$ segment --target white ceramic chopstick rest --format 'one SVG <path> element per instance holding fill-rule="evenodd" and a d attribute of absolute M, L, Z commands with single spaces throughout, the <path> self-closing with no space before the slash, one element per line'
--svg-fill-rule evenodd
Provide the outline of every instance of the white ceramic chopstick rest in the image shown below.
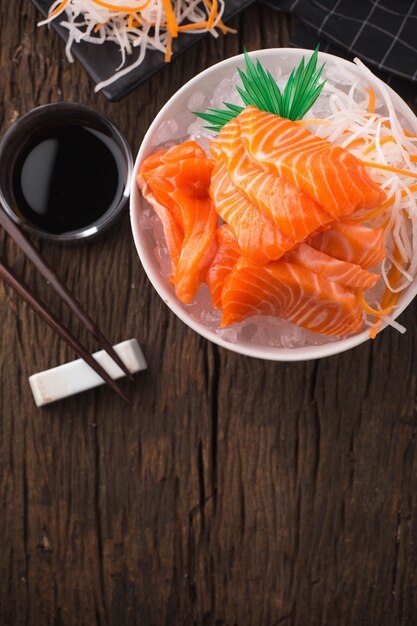
<path fill-rule="evenodd" d="M 33 375 L 28 378 L 36 404 L 39 407 L 95 387 L 105 384 L 102 378 L 83 360 L 79 359 Z M 132 374 L 147 368 L 147 364 L 140 346 L 136 339 L 130 339 L 113 346 L 115 350 Z M 114 380 L 126 376 L 120 368 L 103 349 L 92 356 L 108 373 Z"/>

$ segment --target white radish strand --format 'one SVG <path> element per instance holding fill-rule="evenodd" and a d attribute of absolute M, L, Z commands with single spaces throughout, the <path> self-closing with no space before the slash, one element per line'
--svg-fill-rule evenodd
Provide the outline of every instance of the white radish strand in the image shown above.
<path fill-rule="evenodd" d="M 357 58 L 355 58 L 354 62 L 371 81 L 371 82 L 377 86 L 382 96 L 389 113 L 390 124 L 393 134 L 396 139 L 397 143 L 403 154 L 404 159 L 407 163 L 407 155 L 403 149 L 402 146 L 403 139 L 406 139 L 403 129 L 398 119 L 391 97 L 387 88 L 383 82 L 379 79 Z"/>
<path fill-rule="evenodd" d="M 106 42 L 114 42 L 120 50 L 121 62 L 110 77 L 95 86 L 96 92 L 118 80 L 136 68 L 143 62 L 147 50 L 157 50 L 169 56 L 168 47 L 170 41 L 168 25 L 163 0 L 105 0 L 112 8 L 102 6 L 93 0 L 55 0 L 50 8 L 49 16 L 38 23 L 38 26 L 46 25 L 65 15 L 65 20 L 60 19 L 60 25 L 68 30 L 68 38 L 65 50 L 69 61 L 74 62 L 72 51 L 73 45 L 82 41 L 100 45 Z M 225 8 L 225 0 L 218 0 L 214 21 L 207 24 L 210 28 L 204 27 L 204 23 L 209 21 L 212 3 L 200 0 L 176 0 L 172 3 L 177 25 L 196 24 L 195 28 L 187 30 L 187 34 L 197 34 L 209 32 L 215 37 Z M 135 61 L 127 65 L 129 57 L 135 48 L 140 48 L 139 55 Z"/>
<path fill-rule="evenodd" d="M 335 144 L 350 150 L 358 159 L 369 163 L 405 170 L 399 173 L 375 167 L 367 167 L 368 175 L 384 189 L 387 199 L 380 211 L 376 210 L 376 216 L 372 217 L 372 211 L 358 211 L 354 217 L 374 227 L 384 226 L 385 231 L 386 257 L 381 265 L 381 276 L 388 290 L 393 294 L 401 292 L 408 288 L 417 275 L 417 180 L 406 173 L 417 174 L 417 137 L 405 134 L 404 129 L 408 125 L 405 119 L 399 120 L 389 91 L 362 63 L 356 61 L 364 75 L 364 81 L 355 81 L 347 94 L 333 85 L 324 88 L 330 93 L 329 104 L 331 113 L 327 119 L 331 124 L 321 125 L 312 124 L 313 132 Z M 388 115 L 381 115 L 368 109 L 369 96 L 365 88 L 370 84 L 381 100 Z M 390 284 L 389 272 L 394 265 L 402 278 L 393 285 Z M 404 333 L 403 327 L 386 315 L 382 319 L 383 324 L 389 324 Z M 402 258 L 400 263 L 394 254 L 396 249 Z M 375 104 L 375 110 L 380 110 L 381 104 L 378 100 Z M 368 213 L 371 217 L 366 219 Z"/>

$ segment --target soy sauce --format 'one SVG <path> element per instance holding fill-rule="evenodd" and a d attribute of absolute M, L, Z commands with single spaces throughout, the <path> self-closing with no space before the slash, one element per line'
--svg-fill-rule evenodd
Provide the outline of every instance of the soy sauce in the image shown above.
<path fill-rule="evenodd" d="M 17 157 L 13 173 L 12 184 L 13 193 L 21 218 L 48 233 L 61 234 L 84 228 L 95 222 L 107 212 L 119 204 L 123 195 L 126 165 L 122 152 L 112 136 L 96 128 L 90 127 L 83 122 L 77 123 L 69 123 L 62 121 L 30 139 Z"/>

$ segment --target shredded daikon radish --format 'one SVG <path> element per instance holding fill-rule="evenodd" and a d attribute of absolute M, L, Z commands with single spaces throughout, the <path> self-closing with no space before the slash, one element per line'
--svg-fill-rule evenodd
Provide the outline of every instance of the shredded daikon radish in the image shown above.
<path fill-rule="evenodd" d="M 417 138 L 405 116 L 398 117 L 390 90 L 357 59 L 357 63 L 363 76 L 363 81 L 340 68 L 341 73 L 352 82 L 348 93 L 330 84 L 328 88 L 330 114 L 328 118 L 329 124 L 314 124 L 314 120 L 309 121 L 316 134 L 352 152 L 365 165 L 369 176 L 386 192 L 386 201 L 374 210 L 358 211 L 353 217 L 372 227 L 383 227 L 385 231 L 386 256 L 380 268 L 381 275 L 386 287 L 385 299 L 389 305 L 382 308 L 394 311 L 398 297 L 417 277 Z M 387 314 L 380 317 L 377 328 L 390 325 L 403 333 L 405 329 Z M 390 272 L 395 281 L 390 281 Z M 392 275 L 392 268 L 397 269 Z"/>
<path fill-rule="evenodd" d="M 115 43 L 121 51 L 121 63 L 110 77 L 96 85 L 95 92 L 116 81 L 140 65 L 143 61 L 147 50 L 157 50 L 163 53 L 167 62 L 171 59 L 172 40 L 183 33 L 194 34 L 209 32 L 215 37 L 219 36 L 216 28 L 225 33 L 233 31 L 224 25 L 221 19 L 225 8 L 225 0 L 172 0 L 134 0 L 55 0 L 51 5 L 48 17 L 37 24 L 41 26 L 56 20 L 69 32 L 66 47 L 66 54 L 69 61 L 73 63 L 72 46 L 82 41 L 100 45 L 109 41 Z M 138 56 L 132 63 L 126 65 L 128 58 L 135 48 L 139 48 Z"/>
<path fill-rule="evenodd" d="M 405 333 L 407 329 L 401 324 L 389 316 L 384 316 L 383 319 L 383 326 L 381 327 L 390 326 L 402 334 L 404 334 Z M 372 324 L 368 324 L 371 325 L 372 327 Z"/>

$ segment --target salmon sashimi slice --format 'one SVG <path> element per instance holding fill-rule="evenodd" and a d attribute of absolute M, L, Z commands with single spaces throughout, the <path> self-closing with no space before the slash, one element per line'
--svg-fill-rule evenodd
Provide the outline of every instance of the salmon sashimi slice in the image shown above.
<path fill-rule="evenodd" d="M 309 242 L 310 246 L 325 253 L 326 254 L 337 259 L 358 265 L 365 269 L 376 266 L 386 255 L 384 240 L 384 232 L 383 228 L 371 228 L 361 224 L 352 219 L 344 218 L 346 219 L 334 222 L 330 228 L 314 236 Z"/>
<path fill-rule="evenodd" d="M 338 283 L 357 291 L 364 291 L 374 286 L 378 281 L 380 276 L 374 273 L 366 271 L 356 264 L 336 259 L 320 251 L 313 248 L 307 244 L 302 243 L 284 255 L 283 260 L 298 265 L 330 280 Z"/>
<path fill-rule="evenodd" d="M 201 203 L 199 208 L 195 212 L 195 222 L 196 226 L 189 236 L 184 238 L 184 241 L 174 278 L 175 284 L 175 290 L 178 297 L 183 303 L 188 303 L 192 302 L 200 285 L 205 281 L 207 269 L 211 262 L 216 250 L 216 243 L 215 234 L 218 220 L 217 215 L 211 207 L 211 203 L 209 200 L 204 207 Z"/>
<path fill-rule="evenodd" d="M 282 317 L 313 332 L 333 336 L 348 335 L 359 331 L 363 324 L 363 315 L 352 291 L 337 283 L 332 282 L 316 274 L 297 265 L 279 260 L 262 267 L 251 265 L 241 257 L 230 274 L 222 294 L 222 305 L 223 309 L 222 326 L 226 326 L 243 320 L 254 315 L 262 315 Z"/>
<path fill-rule="evenodd" d="M 141 164 L 137 177 L 137 183 L 142 192 L 149 177 L 157 168 L 167 164 L 177 163 L 185 159 L 194 158 L 207 159 L 205 152 L 195 141 L 186 141 L 181 144 L 160 150 L 147 157 Z M 178 215 L 178 208 L 175 203 L 171 201 L 169 194 L 163 193 L 165 188 L 161 187 L 160 194 L 152 199 L 161 207 L 169 208 L 173 220 L 175 220 L 181 229 L 182 216 Z M 165 225 L 166 220 L 171 220 L 166 215 L 164 220 L 161 215 L 164 211 L 159 207 L 159 211 L 155 210 Z M 148 196 L 147 200 L 151 205 L 149 191 L 147 191 Z"/>
<path fill-rule="evenodd" d="M 210 191 L 215 209 L 220 216 L 230 227 L 237 240 L 243 255 L 250 261 L 261 265 L 281 257 L 283 253 L 295 246 L 294 241 L 282 234 L 279 228 L 262 213 L 257 208 L 230 180 L 224 161 L 218 161 L 213 170 Z"/>
<path fill-rule="evenodd" d="M 202 158 L 207 158 L 205 151 L 200 147 L 198 143 L 192 140 L 189 140 L 177 145 L 172 146 L 155 152 L 146 158 L 145 158 L 140 167 L 139 173 L 141 176 L 161 165 L 172 162 L 176 162 L 193 157 Z"/>
<path fill-rule="evenodd" d="M 219 140 L 221 133 L 220 134 L 210 141 L 209 147 L 209 151 L 212 158 L 216 161 L 217 161 L 223 158 L 223 153 L 221 144 Z M 223 132 L 223 131 L 225 127 L 224 126 L 221 132 Z"/>
<path fill-rule="evenodd" d="M 248 106 L 238 116 L 243 144 L 251 158 L 260 164 L 265 166 L 273 173 L 284 178 L 311 197 L 335 218 L 348 215 L 360 208 L 371 208 L 383 203 L 386 194 L 368 175 L 364 166 L 349 152 L 319 137 L 292 121 L 260 110 L 252 106 Z"/>
<path fill-rule="evenodd" d="M 211 174 L 214 164 L 213 160 L 191 157 L 180 161 L 163 164 L 151 172 L 145 175 L 148 182 L 158 201 L 171 208 L 172 212 L 176 217 L 185 234 L 193 227 L 194 217 L 187 204 L 182 212 L 183 204 L 181 198 L 201 200 L 208 200 L 211 180 Z"/>
<path fill-rule="evenodd" d="M 213 162 L 206 158 L 199 158 L 191 157 L 175 162 L 169 162 L 159 166 L 145 176 L 155 199 L 165 206 L 179 219 L 184 235 L 180 254 L 174 272 L 174 281 L 176 294 L 182 302 L 187 303 L 192 301 L 200 285 L 205 279 L 207 268 L 214 255 L 216 247 L 216 230 L 218 218 L 211 201 L 209 191 Z"/>
<path fill-rule="evenodd" d="M 240 126 L 237 117 L 225 125 L 216 139 L 211 142 L 210 149 L 213 155 L 220 155 L 225 161 L 229 177 L 233 183 L 265 216 L 276 224 L 284 234 L 298 243 L 305 240 L 312 233 L 335 220 L 334 218 L 306 194 L 298 189 L 283 178 L 261 168 L 248 156 L 240 138 Z"/>
<path fill-rule="evenodd" d="M 171 262 L 173 274 L 176 273 L 184 239 L 184 233 L 181 227 L 173 216 L 171 211 L 165 206 L 157 201 L 145 179 L 138 177 L 138 183 L 141 189 L 143 196 L 148 203 L 152 206 L 162 223 L 166 243 Z M 174 282 L 173 281 L 171 275 L 170 282 Z"/>
<path fill-rule="evenodd" d="M 214 258 L 207 272 L 206 281 L 211 293 L 213 305 L 216 309 L 221 309 L 221 298 L 224 285 L 227 278 L 241 256 L 241 252 L 237 241 L 227 224 L 224 224 L 217 229 L 217 250 Z"/>
<path fill-rule="evenodd" d="M 200 284 L 204 280 L 207 268 L 214 254 L 216 245 L 215 233 L 218 219 L 210 201 L 209 190 L 213 162 L 207 158 L 203 149 L 195 141 L 189 141 L 158 152 L 145 159 L 140 168 L 137 182 L 144 195 L 162 221 L 165 237 L 173 268 L 173 280 L 178 298 L 184 302 L 191 302 Z"/>

